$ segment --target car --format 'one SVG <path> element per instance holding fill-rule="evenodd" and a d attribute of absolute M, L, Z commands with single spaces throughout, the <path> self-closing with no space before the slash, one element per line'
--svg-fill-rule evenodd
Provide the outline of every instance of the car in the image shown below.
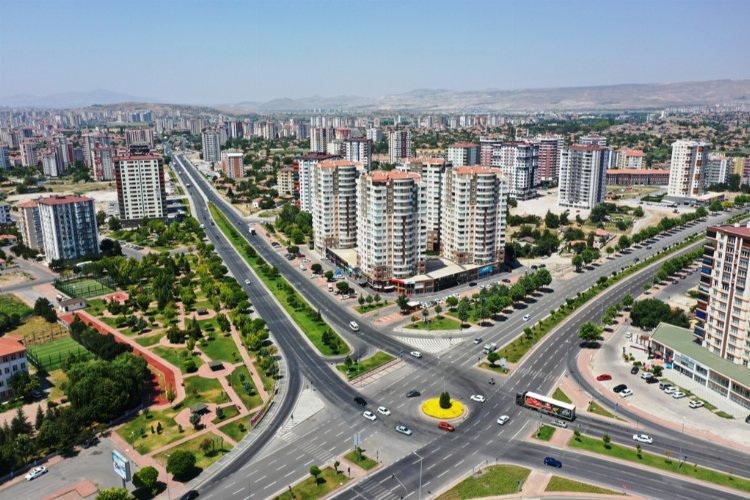
<path fill-rule="evenodd" d="M 377 416 L 375 414 L 368 410 L 363 413 L 364 418 L 365 418 L 371 421 L 375 421 L 377 420 Z"/>
<path fill-rule="evenodd" d="M 544 463 L 546 466 L 557 467 L 555 468 L 560 468 L 563 466 L 562 465 L 561 461 L 551 457 L 547 457 L 544 459 Z"/>
<path fill-rule="evenodd" d="M 251 280 L 249 278 L 244 280 L 245 284 L 249 285 L 251 284 Z"/>
<path fill-rule="evenodd" d="M 704 406 L 704 402 L 699 400 L 691 400 L 689 403 L 689 407 L 695 409 L 695 408 L 699 408 Z"/>
<path fill-rule="evenodd" d="M 505 279 L 502 279 L 502 283 L 510 283 L 511 281 L 511 280 L 507 278 L 503 278 Z"/>
<path fill-rule="evenodd" d="M 391 415 L 391 414 L 390 410 L 386 407 L 385 406 L 381 406 L 376 410 L 381 414 L 387 416 Z"/>
<path fill-rule="evenodd" d="M 357 405 L 362 406 L 367 406 L 367 401 L 363 398 L 359 396 L 358 396 L 354 398 L 354 401 Z"/>
<path fill-rule="evenodd" d="M 417 351 L 412 351 L 411 350 L 410 355 L 416 358 L 421 358 L 422 356 L 421 352 Z"/>
<path fill-rule="evenodd" d="M 565 422 L 564 420 L 556 419 L 555 419 L 550 422 L 552 424 L 551 425 L 562 428 L 567 428 L 567 422 Z"/>
<path fill-rule="evenodd" d="M 412 430 L 406 426 L 402 425 L 397 425 L 395 428 L 396 431 L 400 433 L 405 435 L 410 436 L 413 434 Z"/>
<path fill-rule="evenodd" d="M 648 249 L 652 249 L 652 247 L 653 246 L 649 245 L 645 248 Z"/>
<path fill-rule="evenodd" d="M 608 374 L 602 374 L 596 377 L 597 382 L 598 381 L 605 381 L 612 380 L 612 376 Z"/>
<path fill-rule="evenodd" d="M 452 425 L 447 422 L 439 422 L 438 424 L 438 428 L 444 430 L 451 432 L 453 432 L 457 429 Z"/>
<path fill-rule="evenodd" d="M 745 421 L 746 423 L 750 423 L 750 415 L 747 416 L 749 417 L 746 417 Z"/>
<path fill-rule="evenodd" d="M 479 344 L 484 340 L 480 337 L 478 337 L 474 339 L 474 343 L 475 345 Z"/>
<path fill-rule="evenodd" d="M 646 380 L 653 378 L 655 378 L 654 377 L 653 373 L 647 372 L 643 371 L 645 372 L 642 372 L 640 378 Z"/>
<path fill-rule="evenodd" d="M 626 339 L 630 339 L 632 337 L 632 333 L 630 332 L 626 332 L 624 336 L 625 336 Z"/>
<path fill-rule="evenodd" d="M 624 390 L 619 392 L 618 394 L 620 397 L 625 398 L 633 395 L 633 391 L 629 389 L 624 389 Z"/>
<path fill-rule="evenodd" d="M 351 321 L 349 324 L 349 328 L 353 331 L 355 332 L 359 331 L 359 326 L 355 321 Z"/>
<path fill-rule="evenodd" d="M 47 468 L 43 466 L 38 466 L 31 469 L 25 476 L 25 481 L 30 481 L 35 479 L 43 475 L 48 472 Z"/>
<path fill-rule="evenodd" d="M 676 387 L 671 385 L 666 386 L 664 389 L 665 394 L 672 394 L 677 392 L 680 390 Z"/>
<path fill-rule="evenodd" d="M 523 321 L 526 322 L 530 320 L 530 316 L 531 315 L 527 314 L 523 316 Z"/>
<path fill-rule="evenodd" d="M 639 368 L 637 366 L 633 366 L 630 371 L 630 373 L 634 375 L 638 373 L 639 372 Z"/>
<path fill-rule="evenodd" d="M 659 383 L 659 379 L 656 377 L 646 378 L 646 383 L 651 384 Z"/>
<path fill-rule="evenodd" d="M 483 403 L 486 401 L 484 396 L 483 395 L 475 394 L 470 397 L 470 399 L 473 401 Z"/>
<path fill-rule="evenodd" d="M 503 425 L 509 421 L 510 417 L 506 415 L 502 415 L 497 419 L 497 423 L 500 425 Z"/>
<path fill-rule="evenodd" d="M 193 500 L 199 497 L 199 495 L 198 491 L 194 490 L 190 490 L 184 494 L 180 497 L 180 500 Z"/>
<path fill-rule="evenodd" d="M 407 391 L 406 396 L 408 398 L 417 397 L 421 396 L 421 393 L 417 390 L 412 390 L 408 392 Z"/>
<path fill-rule="evenodd" d="M 613 388 L 613 392 L 618 393 L 622 391 L 627 389 L 627 385 L 623 384 L 619 384 Z"/>
<path fill-rule="evenodd" d="M 674 399 L 680 399 L 686 397 L 686 395 L 684 392 L 678 391 L 671 394 Z"/>
<path fill-rule="evenodd" d="M 476 287 L 477 285 L 477 283 L 475 282 L 470 282 L 469 285 L 471 287 Z"/>
<path fill-rule="evenodd" d="M 32 390 L 31 396 L 36 399 L 42 398 L 45 394 L 42 390 L 34 390 L 33 392 Z"/>
<path fill-rule="evenodd" d="M 653 438 L 645 434 L 637 434 L 633 435 L 633 440 L 634 440 L 641 443 L 652 444 L 653 442 Z"/>

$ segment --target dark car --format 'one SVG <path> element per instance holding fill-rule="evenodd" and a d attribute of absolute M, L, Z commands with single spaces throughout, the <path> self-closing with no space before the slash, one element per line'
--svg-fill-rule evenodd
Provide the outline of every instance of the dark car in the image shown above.
<path fill-rule="evenodd" d="M 551 457 L 546 457 L 544 460 L 544 464 L 548 466 L 557 467 L 555 468 L 560 468 L 563 466 L 562 465 L 561 461 Z"/>
<path fill-rule="evenodd" d="M 195 490 L 191 490 L 186 493 L 180 497 L 180 500 L 191 500 L 195 499 L 199 497 L 199 493 Z"/>
<path fill-rule="evenodd" d="M 658 383 L 660 382 L 658 378 L 656 377 L 651 377 L 647 379 L 646 378 L 646 383 L 651 384 Z"/>
<path fill-rule="evenodd" d="M 359 396 L 358 396 L 354 398 L 355 403 L 358 405 L 363 407 L 367 405 L 367 401 L 363 398 Z"/>
<path fill-rule="evenodd" d="M 627 385 L 623 384 L 619 384 L 613 388 L 613 391 L 616 393 L 622 392 L 623 390 L 627 389 Z"/>
<path fill-rule="evenodd" d="M 637 366 L 633 366 L 630 371 L 630 373 L 635 375 L 636 374 L 639 372 L 639 368 Z"/>
<path fill-rule="evenodd" d="M 417 390 L 412 390 L 408 392 L 407 391 L 406 396 L 408 398 L 417 397 L 421 396 L 421 393 Z"/>
<path fill-rule="evenodd" d="M 745 421 L 746 423 L 750 423 L 750 415 L 747 416 L 749 417 L 746 417 Z"/>
<path fill-rule="evenodd" d="M 471 282 L 470 281 L 469 286 L 474 287 L 478 286 L 477 285 L 477 283 L 475 282 Z"/>

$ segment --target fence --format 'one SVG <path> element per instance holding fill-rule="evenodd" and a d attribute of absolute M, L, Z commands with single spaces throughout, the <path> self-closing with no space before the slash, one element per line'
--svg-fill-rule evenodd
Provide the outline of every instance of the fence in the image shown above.
<path fill-rule="evenodd" d="M 116 291 L 116 285 L 113 279 L 108 276 L 97 277 L 93 276 L 80 276 L 65 280 L 57 280 L 53 283 L 56 288 L 70 297 L 81 298 L 90 298 Z"/>

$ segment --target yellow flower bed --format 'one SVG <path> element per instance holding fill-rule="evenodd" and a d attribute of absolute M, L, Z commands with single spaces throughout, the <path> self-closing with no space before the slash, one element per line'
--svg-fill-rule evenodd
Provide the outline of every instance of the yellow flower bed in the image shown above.
<path fill-rule="evenodd" d="M 464 414 L 465 410 L 464 405 L 458 401 L 451 399 L 451 407 L 447 409 L 441 408 L 439 398 L 434 398 L 424 402 L 422 405 L 422 411 L 427 415 L 434 418 L 444 420 L 454 419 L 459 417 Z"/>

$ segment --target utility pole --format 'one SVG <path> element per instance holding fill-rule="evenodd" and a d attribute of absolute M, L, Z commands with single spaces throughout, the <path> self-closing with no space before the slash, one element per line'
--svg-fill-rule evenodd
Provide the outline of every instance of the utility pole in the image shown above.
<path fill-rule="evenodd" d="M 419 455 L 415 452 L 412 452 L 419 458 L 420 464 L 420 470 L 419 483 L 418 500 L 421 500 L 422 484 L 422 473 L 423 457 Z"/>

